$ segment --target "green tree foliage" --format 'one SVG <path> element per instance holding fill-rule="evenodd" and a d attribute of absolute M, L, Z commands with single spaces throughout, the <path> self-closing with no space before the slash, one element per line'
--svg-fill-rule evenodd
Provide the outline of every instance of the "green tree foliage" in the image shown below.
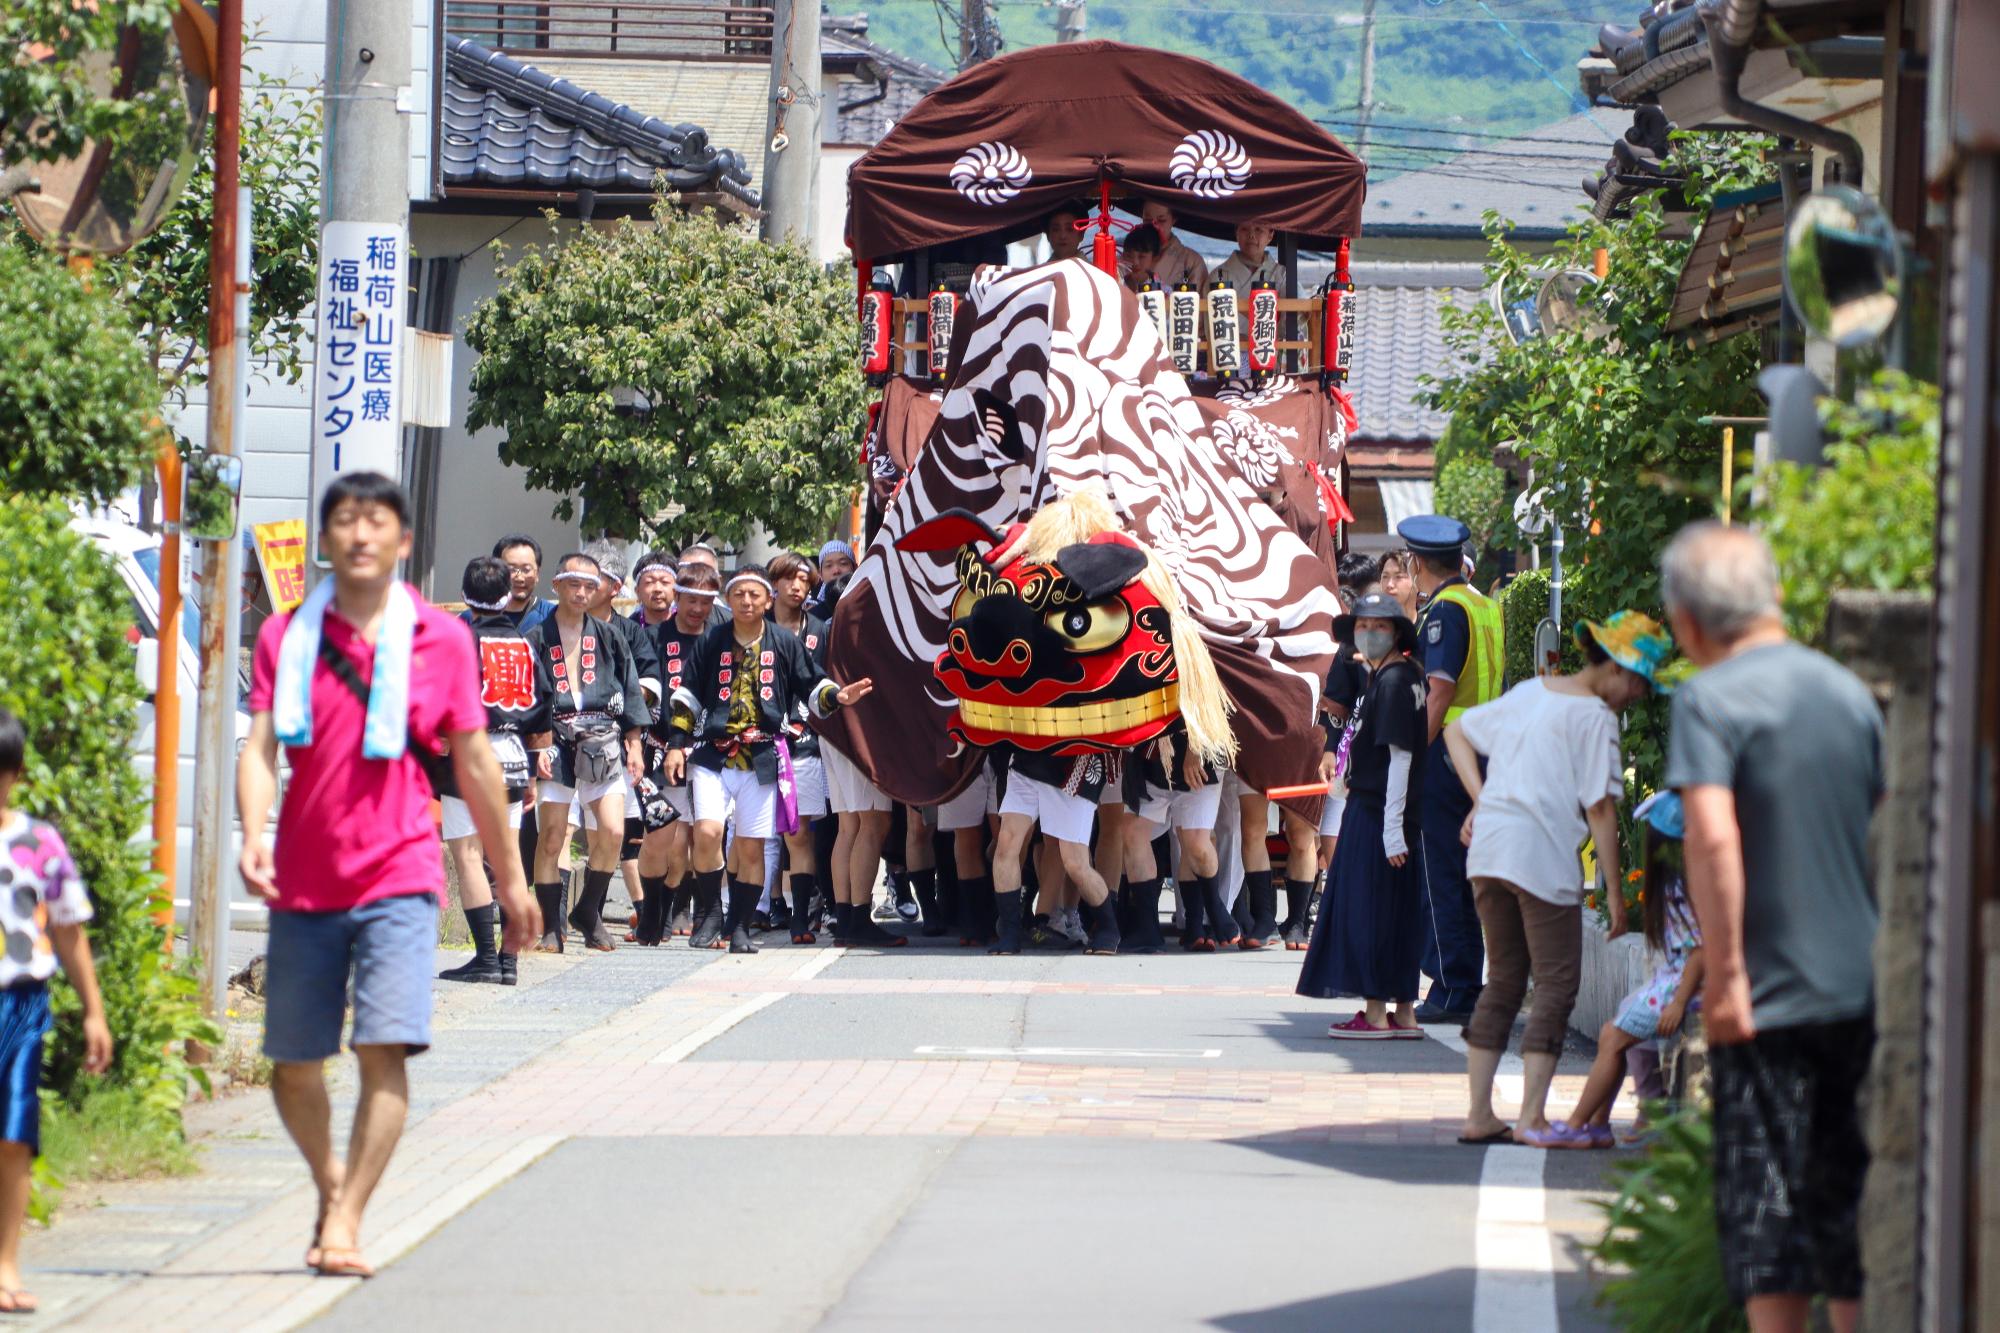
<path fill-rule="evenodd" d="M 1884 371 L 1858 390 L 1852 404 L 1827 399 L 1821 415 L 1830 440 L 1824 469 L 1777 463 L 1760 477 L 1765 497 L 1754 513 L 1777 557 L 1785 589 L 1787 618 L 1792 634 L 1808 642 L 1820 637 L 1832 592 L 1844 589 L 1931 591 L 1935 562 L 1934 536 L 1939 435 L 1939 408 L 1937 388 L 1893 371 Z"/>
<path fill-rule="evenodd" d="M 0 401 L 0 492 L 27 492 L 106 501 L 141 481 L 155 456 L 154 419 L 162 405 L 159 388 L 127 310 L 100 285 L 80 282 L 55 256 L 26 244 L 0 244 Z"/>
<path fill-rule="evenodd" d="M 760 523 L 786 545 L 818 539 L 850 501 L 856 484 L 853 459 L 866 391 L 854 357 L 852 274 L 829 273 L 797 246 L 768 246 L 704 217 L 683 215 L 662 203 L 652 224 L 623 223 L 608 231 L 584 230 L 566 244 L 532 249 L 504 270 L 504 287 L 468 319 L 465 341 L 480 358 L 473 371 L 468 426 L 504 429 L 500 458 L 526 469 L 530 485 L 564 496 L 554 513 L 571 520 L 580 495 L 586 525 L 618 537 L 712 535 L 734 543 Z M 637 390 L 652 410 L 636 413 L 613 390 Z M 672 504 L 685 511 L 671 522 L 662 517 Z"/>
<path fill-rule="evenodd" d="M 109 60 L 128 25 L 150 36 L 166 38 L 177 0 L 106 0 L 85 6 L 70 0 L 10 0 L 0 8 L 0 50 L 9 53 L 0 63 L 0 166 L 25 161 L 47 161 L 75 155 L 87 140 L 126 142 L 155 137 L 170 120 L 178 88 L 167 88 L 136 100 L 102 96 L 92 87 L 92 74 Z M 31 50 L 42 52 L 40 59 L 18 58 Z"/>
<path fill-rule="evenodd" d="M 304 316 L 317 298 L 320 115 L 318 99 L 259 72 L 246 79 L 241 117 L 241 181 L 252 195 L 252 291 L 249 351 L 253 366 L 296 384 L 309 364 L 311 329 Z M 101 266 L 102 280 L 115 288 L 143 330 L 150 356 L 172 401 L 185 402 L 188 390 L 205 382 L 214 178 L 213 130 L 186 189 L 158 231 L 124 256 Z"/>
<path fill-rule="evenodd" d="M 1494 550 L 1514 546 L 1512 514 L 1504 471 L 1488 460 L 1468 455 L 1448 461 L 1437 474 L 1435 493 L 1436 511 L 1459 519 L 1470 529 L 1473 545 L 1482 563 L 1489 562 Z"/>
<path fill-rule="evenodd" d="M 0 702 L 20 717 L 28 734 L 27 780 L 15 791 L 18 806 L 57 825 L 89 887 L 97 916 L 88 928 L 117 1056 L 104 1082 L 139 1100 L 166 1133 L 177 1134 L 187 1081 L 201 1076 L 183 1060 L 183 1042 L 191 1037 L 219 1046 L 221 1033 L 199 1016 L 191 980 L 165 953 L 166 931 L 153 918 L 158 878 L 149 871 L 145 838 L 150 810 L 143 776 L 134 763 L 137 710 L 144 699 L 127 633 L 132 624 L 131 598 L 108 559 L 67 527 L 67 510 L 61 502 L 0 496 L 0 585 L 7 589 L 6 614 L 0 617 Z M 55 988 L 57 1024 L 47 1064 L 50 1091 L 59 1100 L 78 1103 L 97 1085 L 81 1072 L 81 1033 L 74 993 L 59 982 Z"/>
<path fill-rule="evenodd" d="M 1720 508 L 1720 431 L 1699 424 L 1703 415 L 1751 415 L 1762 411 L 1754 380 L 1759 363 L 1757 341 L 1745 335 L 1714 343 L 1668 336 L 1663 330 L 1682 263 L 1692 242 L 1669 237 L 1658 194 L 1637 201 L 1632 218 L 1610 226 L 1581 219 L 1550 255 L 1532 257 L 1507 241 L 1504 225 L 1490 215 L 1486 278 L 1510 292 L 1532 291 L 1537 269 L 1591 269 L 1595 250 L 1605 249 L 1610 267 L 1591 307 L 1599 326 L 1555 331 L 1515 346 L 1486 301 L 1444 311 L 1446 334 L 1465 368 L 1429 383 L 1428 399 L 1475 439 L 1513 440 L 1566 536 L 1565 636 L 1585 609 L 1599 616 L 1627 607 L 1662 617 L 1657 564 L 1660 553 L 1679 527 Z M 1712 194 L 1761 180 L 1764 141 L 1746 136 L 1700 136 L 1677 141 L 1676 158 L 1690 173 L 1689 193 L 1700 208 Z M 1632 802 L 1656 789 L 1664 760 L 1666 706 L 1655 698 L 1632 709 L 1624 729 L 1624 750 L 1635 779 L 1627 788 Z"/>

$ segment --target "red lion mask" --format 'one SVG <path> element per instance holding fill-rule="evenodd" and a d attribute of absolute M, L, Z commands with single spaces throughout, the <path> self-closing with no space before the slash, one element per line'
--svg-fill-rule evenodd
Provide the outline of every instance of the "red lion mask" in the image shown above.
<path fill-rule="evenodd" d="M 1180 690 L 1170 613 L 1143 581 L 1147 554 L 1129 535 L 1110 529 L 1059 550 L 1051 562 L 1030 561 L 1021 553 L 1027 526 L 1016 522 L 1003 537 L 973 514 L 953 509 L 921 524 L 896 543 L 898 550 L 936 552 L 956 547 L 960 588 L 935 674 L 960 704 L 946 727 L 953 738 L 982 748 L 1008 743 L 1024 750 L 1066 755 L 1123 750 L 1157 737 L 1180 717 Z"/>

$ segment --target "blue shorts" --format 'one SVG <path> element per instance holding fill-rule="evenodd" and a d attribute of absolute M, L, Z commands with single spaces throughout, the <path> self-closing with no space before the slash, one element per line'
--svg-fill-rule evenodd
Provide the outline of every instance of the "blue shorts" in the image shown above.
<path fill-rule="evenodd" d="M 34 1153 L 39 1154 L 39 1089 L 45 1037 L 51 1026 L 51 1006 L 45 983 L 27 982 L 0 990 L 0 1140 L 23 1143 Z"/>
<path fill-rule="evenodd" d="M 377 899 L 347 911 L 320 912 L 271 911 L 269 917 L 264 1054 L 275 1062 L 318 1062 L 337 1055 L 351 987 L 354 1013 L 350 1045 L 402 1045 L 412 1056 L 428 1049 L 437 933 L 436 895 L 425 891 Z"/>

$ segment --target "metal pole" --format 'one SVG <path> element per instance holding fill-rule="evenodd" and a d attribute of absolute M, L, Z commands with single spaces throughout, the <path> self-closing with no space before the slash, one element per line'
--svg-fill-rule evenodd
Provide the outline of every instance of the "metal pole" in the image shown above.
<path fill-rule="evenodd" d="M 234 541 L 204 543 L 200 581 L 201 673 L 198 698 L 196 792 L 189 933 L 190 952 L 196 955 L 204 1013 L 220 1021 L 225 1011 L 227 958 L 209 954 L 207 946 L 226 930 L 231 821 L 238 646 L 229 631 L 239 599 L 240 545 Z M 242 0 L 221 0 L 217 16 L 217 45 L 214 192 L 211 233 L 206 447 L 210 453 L 234 452 L 239 404 L 236 303 L 240 178 L 240 108 L 242 45 Z"/>
<path fill-rule="evenodd" d="M 1366 159 L 1369 145 L 1372 112 L 1374 104 L 1375 38 L 1375 12 L 1376 0 L 1364 0 L 1362 15 L 1362 45 L 1359 68 L 1358 127 L 1356 137 L 1355 153 L 1359 157 Z"/>
<path fill-rule="evenodd" d="M 1565 544 L 1561 525 L 1556 525 L 1553 530 L 1550 563 L 1550 617 L 1560 636 L 1562 623 L 1562 594 L 1563 590 L 1562 557 Z"/>
<path fill-rule="evenodd" d="M 177 872 L 178 792 L 180 741 L 179 649 L 181 637 L 181 462 L 175 437 L 163 430 L 160 435 L 158 461 L 162 531 L 159 585 L 158 665 L 155 686 L 154 841 L 153 868 L 163 879 L 154 915 L 168 929 L 170 945 Z"/>
<path fill-rule="evenodd" d="M 1722 521 L 1726 526 L 1733 522 L 1734 449 L 1734 426 L 1725 426 L 1723 430 L 1722 483 L 1723 514 Z"/>
<path fill-rule="evenodd" d="M 795 242 L 811 251 L 813 246 L 820 147 L 821 86 L 819 9 L 803 0 L 774 0 L 769 110 L 762 186 L 765 215 L 760 234 L 767 243 Z"/>

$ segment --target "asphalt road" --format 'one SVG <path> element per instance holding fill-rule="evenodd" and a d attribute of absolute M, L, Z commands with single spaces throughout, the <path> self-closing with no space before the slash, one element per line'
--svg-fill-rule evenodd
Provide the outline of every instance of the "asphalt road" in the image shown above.
<path fill-rule="evenodd" d="M 926 1329 L 1531 1330 L 1600 1328 L 1577 1248 L 1599 1225 L 1592 1206 L 1608 1155 L 1462 1147 L 1451 1141 L 1462 1096 L 1462 1057 L 1443 1043 L 1332 1043 L 1323 1032 L 1349 1009 L 1288 995 L 1300 955 L 1273 953 L 1104 959 L 1045 954 L 998 960 L 938 947 L 837 955 L 779 947 L 802 964 L 801 976 L 743 983 L 740 1013 L 647 1066 L 672 1063 L 575 1124 L 573 1133 L 336 1304 L 320 1323 L 333 1328 L 529 1329 L 824 1330 Z M 730 989 L 727 962 L 679 976 L 676 987 Z"/>

